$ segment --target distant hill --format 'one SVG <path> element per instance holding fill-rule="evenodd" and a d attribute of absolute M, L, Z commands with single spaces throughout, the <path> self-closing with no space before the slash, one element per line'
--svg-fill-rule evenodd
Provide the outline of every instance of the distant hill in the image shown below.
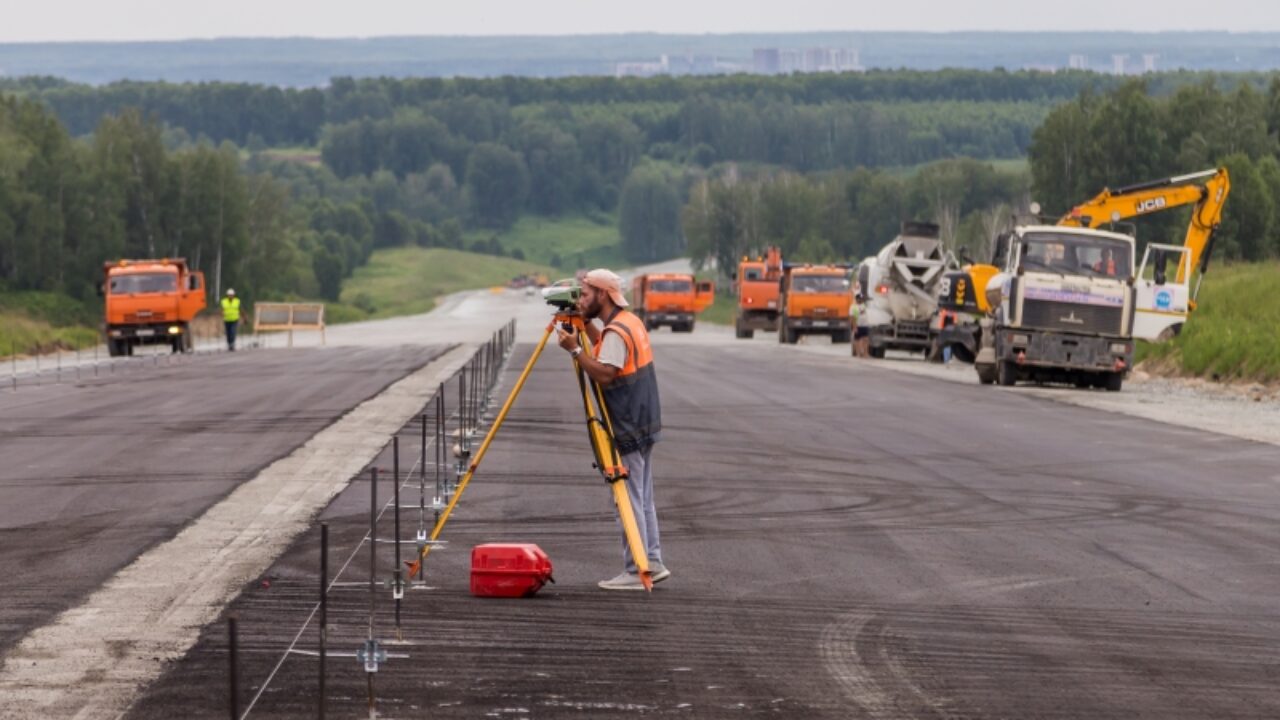
<path fill-rule="evenodd" d="M 323 86 L 334 76 L 451 77 L 614 75 L 620 63 L 632 63 L 631 72 L 699 73 L 788 69 L 803 62 L 807 48 L 856 50 L 856 63 L 869 68 L 1065 69 L 1073 61 L 1084 69 L 1111 72 L 1120 54 L 1127 72 L 1141 72 L 1149 60 L 1159 70 L 1179 69 L 1233 71 L 1280 69 L 1280 33 L 884 33 L 831 32 L 827 33 L 693 35 L 644 34 L 526 37 L 388 37 L 365 39 L 229 39 L 162 42 L 0 44 L 0 76 L 48 75 L 96 85 L 117 80 L 234 81 L 297 87 Z M 753 54 L 757 48 L 784 51 L 784 62 L 772 65 Z M 786 63 L 786 50 L 796 62 Z"/>

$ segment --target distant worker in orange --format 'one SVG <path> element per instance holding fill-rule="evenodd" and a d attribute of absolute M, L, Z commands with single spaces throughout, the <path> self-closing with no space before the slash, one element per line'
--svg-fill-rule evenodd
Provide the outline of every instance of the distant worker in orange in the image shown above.
<path fill-rule="evenodd" d="M 1114 277 L 1117 273 L 1117 269 L 1112 250 L 1109 248 L 1102 249 L 1102 257 L 1093 267 L 1094 271 Z"/>
<path fill-rule="evenodd" d="M 221 307 L 227 343 L 229 351 L 234 352 L 238 325 L 240 318 L 240 300 L 237 296 L 234 289 L 228 288 L 225 296 L 221 301 Z"/>
<path fill-rule="evenodd" d="M 586 373 L 601 386 L 621 459 L 628 472 L 626 483 L 641 539 L 645 547 L 652 581 L 657 584 L 672 575 L 662 562 L 658 523 L 655 506 L 651 454 L 653 446 L 660 438 L 661 418 L 658 387 L 649 337 L 643 320 L 625 309 L 629 304 L 621 290 L 622 279 L 610 270 L 596 269 L 581 278 L 582 290 L 577 307 L 586 320 L 586 333 L 592 344 L 595 355 L 584 354 L 576 335 L 557 328 L 559 344 L 575 358 Z M 599 587 L 608 590 L 644 590 L 637 565 L 623 536 L 624 571 L 614 578 L 600 582 Z"/>

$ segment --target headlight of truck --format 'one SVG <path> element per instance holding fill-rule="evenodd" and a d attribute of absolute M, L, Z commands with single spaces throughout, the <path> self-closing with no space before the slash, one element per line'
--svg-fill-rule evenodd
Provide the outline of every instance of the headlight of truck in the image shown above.
<path fill-rule="evenodd" d="M 1016 345 L 1025 345 L 1029 344 L 1029 336 L 1025 334 L 1016 334 L 1011 337 L 1011 342 Z"/>
<path fill-rule="evenodd" d="M 1110 352 L 1117 354 L 1126 354 L 1129 350 L 1129 346 L 1124 343 L 1112 343 L 1110 346 Z"/>
<path fill-rule="evenodd" d="M 168 329 L 168 333 L 171 335 L 176 335 L 181 333 L 181 329 L 180 326 L 170 326 Z"/>

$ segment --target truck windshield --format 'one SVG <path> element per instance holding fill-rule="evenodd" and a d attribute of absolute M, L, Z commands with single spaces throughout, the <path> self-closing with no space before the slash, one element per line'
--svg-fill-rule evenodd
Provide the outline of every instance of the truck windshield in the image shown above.
<path fill-rule="evenodd" d="M 1025 236 L 1021 262 L 1027 270 L 1046 270 L 1066 275 L 1127 278 L 1132 272 L 1132 259 L 1129 243 L 1102 237 L 1064 233 L 1032 233 Z"/>
<path fill-rule="evenodd" d="M 177 292 L 177 275 L 170 273 L 138 273 L 114 276 L 110 281 L 110 294 L 119 294 L 160 293 Z"/>
<path fill-rule="evenodd" d="M 651 292 L 664 293 L 691 293 L 693 289 L 691 282 L 686 280 L 655 280 L 650 283 L 649 288 Z"/>
<path fill-rule="evenodd" d="M 800 275 L 793 276 L 791 287 L 794 292 L 811 293 L 842 293 L 850 291 L 850 281 L 848 277 L 843 275 Z"/>

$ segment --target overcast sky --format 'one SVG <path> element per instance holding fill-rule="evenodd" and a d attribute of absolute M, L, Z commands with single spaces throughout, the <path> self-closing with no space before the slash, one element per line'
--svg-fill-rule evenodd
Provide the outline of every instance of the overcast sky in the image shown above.
<path fill-rule="evenodd" d="M 1092 30 L 1139 31 L 1187 30 L 1280 31 L 1280 2 L 1269 0 L 1166 0 L 1156 3 L 1116 0 L 757 0 L 95 0 L 4 0 L 0 9 L 0 42 L 67 40 L 139 40 L 266 36 L 362 37 L 385 35 L 442 35 L 571 34 L 632 32 L 705 33 L 864 30 Z"/>

